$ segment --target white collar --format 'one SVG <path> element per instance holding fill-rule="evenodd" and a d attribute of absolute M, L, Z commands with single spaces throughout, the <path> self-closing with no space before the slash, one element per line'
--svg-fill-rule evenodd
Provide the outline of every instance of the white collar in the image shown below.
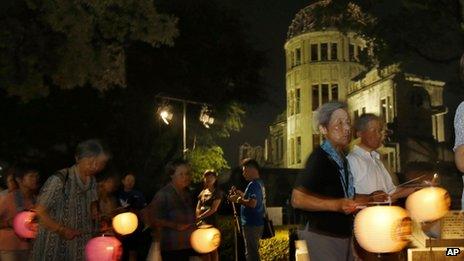
<path fill-rule="evenodd" d="M 370 152 L 357 145 L 355 145 L 353 151 L 356 154 L 363 157 L 371 158 L 380 159 L 380 154 L 375 150 L 374 150 Z"/>

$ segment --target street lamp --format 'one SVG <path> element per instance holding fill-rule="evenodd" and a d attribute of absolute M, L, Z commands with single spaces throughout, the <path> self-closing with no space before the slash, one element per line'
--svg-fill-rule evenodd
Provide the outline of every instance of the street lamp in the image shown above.
<path fill-rule="evenodd" d="M 207 128 L 211 127 L 209 126 L 214 123 L 214 118 L 210 115 L 212 114 L 208 104 L 195 101 L 165 96 L 158 95 L 155 97 L 163 99 L 163 101 L 168 101 L 181 102 L 183 107 L 183 150 L 182 152 L 185 159 L 187 148 L 187 143 L 186 138 L 187 140 L 186 112 L 187 104 L 200 105 L 202 106 L 202 108 L 199 119 L 203 124 Z M 168 105 L 164 104 L 158 108 L 158 114 L 165 124 L 169 125 L 170 121 L 173 117 L 172 107 Z"/>

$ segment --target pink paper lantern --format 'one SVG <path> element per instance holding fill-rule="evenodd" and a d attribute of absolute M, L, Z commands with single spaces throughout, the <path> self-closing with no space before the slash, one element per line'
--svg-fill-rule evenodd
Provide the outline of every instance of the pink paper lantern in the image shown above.
<path fill-rule="evenodd" d="M 13 223 L 13 227 L 15 232 L 19 237 L 31 239 L 31 238 L 35 238 L 37 234 L 37 223 L 34 221 L 36 216 L 36 213 L 31 211 L 25 211 L 18 213 L 14 218 Z"/>
<path fill-rule="evenodd" d="M 122 253 L 122 249 L 120 241 L 114 237 L 108 236 L 102 236 L 96 237 L 91 239 L 87 244 L 85 248 L 86 261 L 115 261 L 120 260 Z"/>

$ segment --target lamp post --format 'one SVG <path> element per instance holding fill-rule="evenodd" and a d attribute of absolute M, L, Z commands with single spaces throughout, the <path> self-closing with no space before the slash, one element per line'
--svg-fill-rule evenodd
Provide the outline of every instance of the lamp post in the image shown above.
<path fill-rule="evenodd" d="M 184 158 L 186 157 L 187 147 L 187 120 L 186 118 L 187 104 L 199 105 L 203 106 L 203 108 L 200 117 L 200 121 L 202 121 L 205 127 L 209 128 L 209 124 L 213 124 L 214 118 L 208 115 L 207 115 L 205 119 L 204 113 L 209 113 L 206 108 L 211 105 L 205 103 L 184 99 L 171 97 L 167 96 L 157 95 L 156 97 L 161 99 L 167 101 L 181 102 L 183 107 L 183 116 L 182 120 L 183 130 L 183 148 L 182 153 Z M 173 114 L 165 109 L 167 108 L 162 108 L 159 112 L 159 114 L 165 123 L 169 125 L 169 120 L 171 120 Z"/>

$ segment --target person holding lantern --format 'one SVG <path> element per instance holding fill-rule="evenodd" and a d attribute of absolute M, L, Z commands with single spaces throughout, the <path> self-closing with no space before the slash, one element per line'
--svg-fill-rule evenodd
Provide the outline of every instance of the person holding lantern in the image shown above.
<path fill-rule="evenodd" d="M 160 240 L 161 256 L 163 260 L 174 260 L 178 261 L 189 260 L 189 256 L 197 256 L 190 244 L 190 237 L 195 228 L 195 214 L 192 196 L 188 190 L 191 180 L 191 168 L 188 162 L 182 159 L 177 159 L 167 164 L 166 169 L 166 173 L 170 178 L 170 182 L 156 193 L 152 201 L 147 208 L 148 214 L 151 225 L 160 236 L 158 239 L 156 234 L 153 240 Z"/>
<path fill-rule="evenodd" d="M 121 180 L 122 185 L 122 189 L 118 192 L 118 196 L 119 204 L 123 207 L 137 214 L 140 221 L 142 218 L 140 211 L 147 205 L 146 200 L 142 192 L 134 188 L 136 180 L 135 173 L 131 172 L 126 172 L 126 173 Z M 140 223 L 135 232 L 122 238 L 122 243 L 124 248 L 123 259 L 132 260 L 137 260 L 138 253 L 144 251 L 141 249 L 146 247 L 146 238 L 145 234 L 142 230 L 144 225 Z M 147 237 L 151 236 L 147 232 Z"/>
<path fill-rule="evenodd" d="M 19 188 L 8 193 L 0 199 L 0 260 L 28 260 L 31 247 L 31 242 L 18 236 L 13 229 L 13 220 L 17 214 L 25 210 L 33 208 L 36 200 L 36 193 L 38 186 L 39 175 L 37 170 L 34 167 L 26 165 L 16 165 L 14 168 L 14 178 L 19 187 Z M 32 223 L 31 229 L 37 229 Z"/>
<path fill-rule="evenodd" d="M 380 154 L 376 151 L 382 146 L 384 139 L 384 130 L 381 118 L 374 114 L 368 113 L 360 116 L 355 123 L 354 127 L 356 134 L 360 139 L 360 143 L 354 147 L 347 157 L 352 174 L 354 178 L 354 185 L 358 202 L 364 201 L 365 203 L 370 202 L 382 202 L 390 200 L 394 201 L 399 198 L 406 197 L 411 193 L 415 191 L 415 188 L 397 188 L 393 183 L 391 176 L 380 159 Z"/>
<path fill-rule="evenodd" d="M 347 157 L 354 179 L 354 185 L 356 192 L 356 198 L 358 203 L 379 202 L 394 201 L 399 198 L 407 196 L 415 190 L 414 188 L 397 188 L 393 183 L 392 178 L 380 159 L 380 154 L 376 151 L 382 146 L 384 139 L 384 130 L 381 118 L 374 114 L 368 113 L 360 116 L 355 122 L 354 127 L 356 134 L 360 139 L 359 145 L 355 145 Z M 371 253 L 361 248 L 356 240 L 354 244 L 357 256 L 363 260 L 376 260 L 379 256 L 375 253 Z M 395 253 L 382 256 L 389 260 L 396 260 L 400 257 Z"/>
<path fill-rule="evenodd" d="M 223 194 L 218 185 L 217 177 L 217 173 L 213 170 L 207 170 L 203 175 L 203 179 L 204 189 L 200 193 L 198 197 L 198 201 L 196 209 L 196 219 L 204 223 L 217 227 L 217 212 L 221 203 L 222 198 Z M 218 253 L 217 249 L 209 253 L 202 255 L 202 260 L 219 260 Z"/>
<path fill-rule="evenodd" d="M 69 260 L 77 261 L 84 260 L 84 249 L 87 243 L 91 238 L 95 230 L 95 221 L 98 217 L 97 206 L 97 185 L 95 176 L 105 168 L 106 164 L 110 157 L 110 151 L 98 140 L 93 139 L 81 142 L 77 146 L 75 154 L 76 164 L 69 168 L 64 169 L 49 177 L 40 192 L 37 204 L 35 208 L 40 222 L 39 231 L 33 247 L 32 256 L 32 260 L 50 260 L 54 261 Z"/>
<path fill-rule="evenodd" d="M 229 198 L 229 200 L 241 205 L 240 210 L 241 222 L 245 247 L 245 255 L 247 261 L 253 261 L 260 260 L 259 251 L 259 241 L 262 236 L 264 225 L 265 206 L 264 203 L 265 194 L 263 181 L 260 178 L 260 167 L 256 160 L 248 158 L 243 160 L 242 164 L 243 176 L 249 182 L 244 192 L 243 192 L 232 187 Z"/>
<path fill-rule="evenodd" d="M 317 125 L 325 139 L 321 146 L 314 149 L 306 163 L 306 169 L 298 175 L 292 194 L 291 202 L 294 208 L 302 210 L 301 217 L 301 226 L 298 232 L 299 238 L 306 241 L 311 261 L 327 260 L 339 261 L 353 260 L 353 253 L 351 245 L 353 222 L 353 217 L 352 213 L 356 211 L 357 204 L 354 200 L 355 192 L 353 178 L 343 151 L 349 143 L 351 138 L 351 123 L 346 103 L 337 101 L 331 101 L 320 106 L 317 112 Z"/>
<path fill-rule="evenodd" d="M 116 175 L 110 174 L 106 174 L 108 175 L 103 175 L 102 179 L 98 182 L 97 186 L 98 202 L 99 224 L 99 228 L 102 233 L 112 233 L 112 218 L 117 214 L 116 212 L 119 206 L 119 202 L 116 197 L 115 193 L 118 187 L 119 179 Z"/>

